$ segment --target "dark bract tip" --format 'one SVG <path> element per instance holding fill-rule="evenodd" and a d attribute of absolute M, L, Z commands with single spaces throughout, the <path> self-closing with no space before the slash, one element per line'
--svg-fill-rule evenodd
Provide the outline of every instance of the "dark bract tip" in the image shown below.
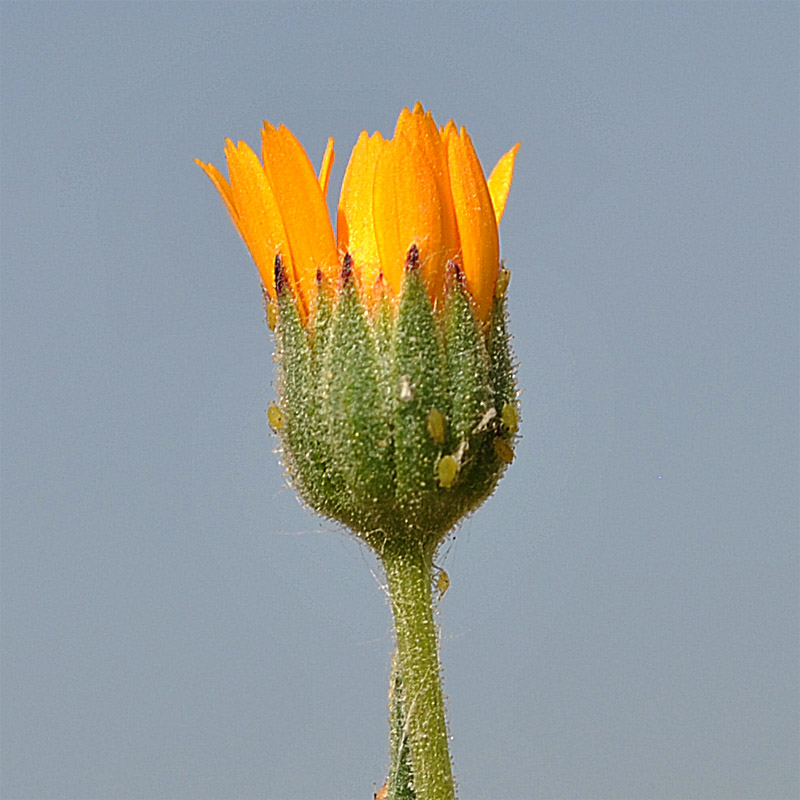
<path fill-rule="evenodd" d="M 405 264 L 406 271 L 411 271 L 416 270 L 419 266 L 419 260 L 420 258 L 419 249 L 416 243 L 413 243 L 410 247 L 407 253 Z"/>
<path fill-rule="evenodd" d="M 463 271 L 457 261 L 452 259 L 447 262 L 446 269 L 446 274 L 449 281 L 454 284 L 457 283 L 462 286 L 465 281 L 465 277 Z"/>
<path fill-rule="evenodd" d="M 279 251 L 275 257 L 274 266 L 275 286 L 276 294 L 280 296 L 287 288 L 288 280 L 285 267 L 282 260 Z"/>
<path fill-rule="evenodd" d="M 343 286 L 346 286 L 350 281 L 352 277 L 352 257 L 349 252 L 344 255 L 341 272 L 341 281 Z"/>

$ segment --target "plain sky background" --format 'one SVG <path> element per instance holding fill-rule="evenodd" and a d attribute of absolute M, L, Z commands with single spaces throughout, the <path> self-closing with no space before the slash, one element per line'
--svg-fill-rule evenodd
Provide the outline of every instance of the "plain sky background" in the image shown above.
<path fill-rule="evenodd" d="M 468 127 L 486 169 L 518 139 L 523 143 L 501 233 L 524 414 L 518 457 L 493 498 L 448 541 L 439 558 L 453 581 L 438 610 L 459 800 L 790 800 L 798 796 L 798 175 L 798 5 L 793 3 L 545 4 L 4 3 L 0 11 L 2 75 L 2 791 L 3 800 L 354 800 L 371 798 L 387 767 L 386 688 L 392 642 L 390 615 L 376 562 L 354 539 L 303 509 L 284 484 L 264 412 L 273 395 L 272 353 L 256 270 L 195 156 L 222 165 L 225 136 L 257 143 L 262 118 L 290 126 L 317 165 L 330 134 L 338 145 L 329 201 L 334 206 L 349 151 L 362 127 L 390 134 L 400 108 L 421 99 L 441 124 L 451 117 Z"/>

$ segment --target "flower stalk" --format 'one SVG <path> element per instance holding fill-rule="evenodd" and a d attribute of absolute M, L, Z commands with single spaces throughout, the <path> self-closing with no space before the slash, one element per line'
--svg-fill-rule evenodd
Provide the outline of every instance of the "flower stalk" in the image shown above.
<path fill-rule="evenodd" d="M 390 763 L 389 774 L 381 793 L 375 796 L 383 800 L 415 800 L 416 796 L 410 762 L 410 750 L 403 706 L 402 683 L 396 648 L 392 660 L 392 668 L 390 680 L 389 705 L 390 711 Z"/>
<path fill-rule="evenodd" d="M 395 692 L 398 687 L 401 695 L 402 723 L 401 746 L 407 742 L 410 759 L 410 787 L 408 771 L 403 771 L 402 752 L 397 748 L 398 775 L 390 775 L 388 798 L 395 800 L 404 797 L 431 798 L 437 800 L 453 800 L 455 795 L 442 690 L 437 638 L 433 614 L 431 583 L 431 555 L 412 540 L 398 539 L 387 545 L 381 555 L 386 574 L 395 626 L 396 646 L 396 669 L 400 680 L 395 679 Z"/>

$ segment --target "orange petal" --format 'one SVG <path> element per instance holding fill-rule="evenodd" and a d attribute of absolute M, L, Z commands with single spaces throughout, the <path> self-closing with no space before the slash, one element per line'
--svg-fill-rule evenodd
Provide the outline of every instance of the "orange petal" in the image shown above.
<path fill-rule="evenodd" d="M 521 143 L 517 143 L 514 147 L 502 156 L 495 166 L 488 180 L 488 185 L 498 226 L 503 214 L 512 181 L 515 159 Z"/>
<path fill-rule="evenodd" d="M 401 291 L 404 265 L 409 248 L 415 242 L 419 248 L 421 268 L 433 300 L 441 296 L 445 265 L 448 255 L 442 236 L 442 202 L 436 178 L 423 151 L 418 144 L 402 134 L 385 143 L 378 160 L 375 173 L 374 206 L 375 231 L 382 269 L 389 289 L 397 297 Z"/>
<path fill-rule="evenodd" d="M 331 171 L 334 160 L 334 141 L 332 137 L 329 137 L 327 142 L 325 151 L 319 173 L 319 182 L 323 197 L 326 198 L 329 181 Z"/>
<path fill-rule="evenodd" d="M 418 102 L 411 113 L 405 107 L 401 112 L 396 123 L 394 134 L 394 138 L 404 135 L 414 142 L 424 151 L 429 162 L 433 164 L 439 160 L 442 143 L 440 130 L 436 125 L 430 111 L 425 112 L 423 106 Z"/>
<path fill-rule="evenodd" d="M 366 131 L 362 131 L 353 149 L 342 184 L 337 219 L 337 240 L 340 253 L 349 252 L 353 259 L 353 268 L 366 292 L 374 285 L 380 270 L 380 260 L 373 218 L 373 197 L 376 165 L 384 144 L 383 136 L 377 132 L 370 138 Z"/>
<path fill-rule="evenodd" d="M 326 203 L 316 174 L 303 148 L 291 132 L 282 125 L 276 129 L 265 121 L 262 133 L 264 171 L 276 197 L 291 249 L 294 274 L 289 273 L 302 308 L 306 312 L 315 293 L 317 269 L 330 279 L 338 272 L 338 259 Z"/>
<path fill-rule="evenodd" d="M 228 181 L 214 165 L 204 163 L 198 159 L 194 159 L 195 163 L 200 166 L 215 186 L 221 196 L 234 223 L 238 231 L 240 228 L 240 223 L 237 210 L 236 210 L 230 185 Z"/>
<path fill-rule="evenodd" d="M 433 119 L 431 111 L 424 112 L 422 105 L 418 101 L 413 112 L 402 111 L 395 128 L 395 137 L 403 134 L 419 148 L 436 180 L 441 202 L 442 237 L 444 246 L 448 251 L 443 262 L 454 257 L 458 251 L 458 234 L 450 187 L 450 180 L 447 163 L 447 147 L 442 134 Z"/>
<path fill-rule="evenodd" d="M 458 134 L 457 128 L 452 118 L 441 130 L 441 136 L 443 141 L 446 147 L 448 141 L 451 136 L 457 136 Z"/>
<path fill-rule="evenodd" d="M 443 286 L 444 276 L 443 267 L 451 258 L 455 258 L 459 250 L 458 231 L 450 186 L 450 178 L 447 163 L 447 147 L 430 111 L 425 112 L 419 101 L 415 106 L 413 112 L 404 109 L 399 116 L 395 129 L 395 139 L 405 137 L 412 143 L 418 158 L 424 160 L 427 168 L 434 178 L 439 199 L 440 239 L 440 250 L 434 263 L 428 267 L 428 278 L 433 298 L 438 297 Z M 436 274 L 432 268 L 437 265 L 442 269 Z M 413 197 L 409 197 L 409 202 L 413 202 Z M 423 253 L 423 265 L 425 260 Z"/>
<path fill-rule="evenodd" d="M 453 197 L 461 245 L 463 271 L 467 286 L 475 302 L 480 319 L 486 320 L 489 314 L 499 267 L 499 241 L 493 205 L 482 168 L 466 130 L 462 128 L 460 134 L 448 136 L 448 160 Z"/>
<path fill-rule="evenodd" d="M 239 219 L 239 230 L 247 245 L 259 271 L 263 282 L 271 296 L 275 298 L 274 279 L 274 261 L 276 253 L 280 251 L 289 271 L 291 271 L 291 254 L 289 242 L 275 195 L 264 173 L 261 163 L 246 143 L 240 142 L 237 147 L 227 139 L 225 151 L 230 177 L 231 194 Z"/>

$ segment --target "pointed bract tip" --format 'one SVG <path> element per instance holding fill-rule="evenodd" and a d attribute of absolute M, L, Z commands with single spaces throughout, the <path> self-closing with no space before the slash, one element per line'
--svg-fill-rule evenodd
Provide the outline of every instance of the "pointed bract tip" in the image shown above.
<path fill-rule="evenodd" d="M 278 296 L 282 295 L 288 285 L 288 280 L 285 267 L 281 258 L 280 252 L 275 254 L 274 267 L 274 271 L 275 289 Z"/>
<path fill-rule="evenodd" d="M 464 285 L 465 281 L 465 277 L 462 269 L 457 261 L 452 259 L 447 262 L 446 271 L 447 280 L 450 285 Z"/>
<path fill-rule="evenodd" d="M 413 243 L 410 247 L 407 253 L 405 264 L 405 271 L 415 271 L 419 266 L 419 257 L 420 259 L 419 249 L 416 243 Z"/>
<path fill-rule="evenodd" d="M 342 262 L 341 279 L 342 286 L 345 286 L 349 284 L 352 278 L 352 257 L 349 252 L 345 254 Z"/>

